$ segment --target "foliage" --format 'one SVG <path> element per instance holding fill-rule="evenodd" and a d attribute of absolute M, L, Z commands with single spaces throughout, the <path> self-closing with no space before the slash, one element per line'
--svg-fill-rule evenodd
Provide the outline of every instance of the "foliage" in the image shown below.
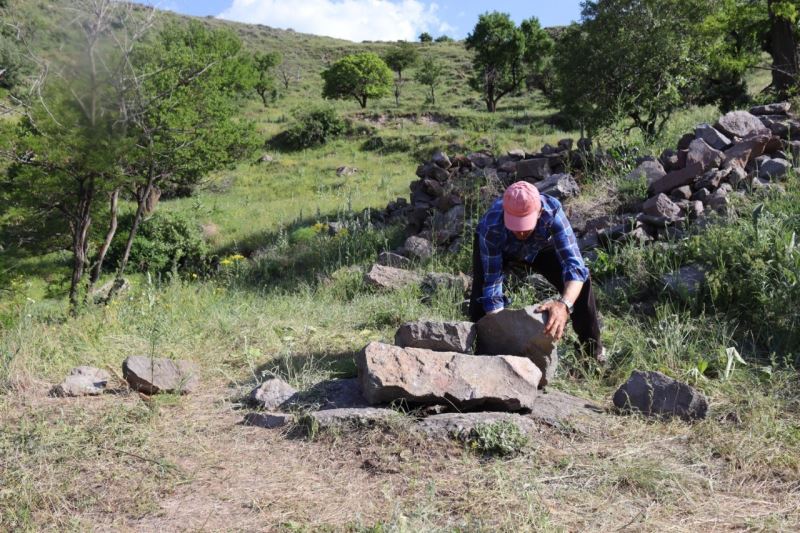
<path fill-rule="evenodd" d="M 395 94 L 396 104 L 399 105 L 400 101 L 401 90 L 404 83 L 403 75 L 403 71 L 415 65 L 419 59 L 419 55 L 416 48 L 411 43 L 403 42 L 388 51 L 384 56 L 384 60 L 389 67 L 398 75 L 395 81 Z"/>
<path fill-rule="evenodd" d="M 469 448 L 480 453 L 491 455 L 507 456 L 519 453 L 530 442 L 527 436 L 517 425 L 510 421 L 501 420 L 495 422 L 478 424 L 469 433 L 465 439 Z"/>
<path fill-rule="evenodd" d="M 433 41 L 433 38 L 431 34 L 427 32 L 422 32 L 419 36 L 418 38 L 421 43 L 428 43 Z"/>
<path fill-rule="evenodd" d="M 429 55 L 424 58 L 415 75 L 415 80 L 419 83 L 428 87 L 429 91 L 428 101 L 435 106 L 436 101 L 435 94 L 437 89 L 443 80 L 444 68 L 435 57 Z"/>
<path fill-rule="evenodd" d="M 202 271 L 205 267 L 208 258 L 209 250 L 197 221 L 185 215 L 167 212 L 156 212 L 152 217 L 143 221 L 134 239 L 129 260 L 137 272 L 166 273 L 172 271 Z M 109 251 L 108 260 L 115 265 L 121 260 L 126 242 L 123 238 L 118 238 L 113 243 Z M 133 214 L 122 218 L 120 225 L 123 230 L 129 230 L 133 222 Z M 127 235 L 127 231 L 122 231 L 119 236 Z"/>
<path fill-rule="evenodd" d="M 255 68 L 258 76 L 254 88 L 259 95 L 265 107 L 267 106 L 269 101 L 277 98 L 277 91 L 276 78 L 273 71 L 282 61 L 280 54 L 276 52 L 268 52 L 266 53 L 257 53 L 254 57 Z"/>
<path fill-rule="evenodd" d="M 324 80 L 323 96 L 326 98 L 337 99 L 355 98 L 362 108 L 366 107 L 368 99 L 381 97 L 386 95 L 390 92 L 392 81 L 392 72 L 383 60 L 377 55 L 371 52 L 363 52 L 346 56 L 335 63 L 321 74 Z"/>
<path fill-rule="evenodd" d="M 285 134 L 285 141 L 287 145 L 295 149 L 302 149 L 322 145 L 346 133 L 348 129 L 348 124 L 337 112 L 335 108 L 328 106 L 321 106 L 306 110 L 298 110 L 295 115 L 295 122 Z"/>
<path fill-rule="evenodd" d="M 446 35 L 442 35 L 438 37 L 434 40 L 434 41 L 438 43 L 453 42 L 452 38 Z"/>
<path fill-rule="evenodd" d="M 700 0 L 597 0 L 584 3 L 581 25 L 573 24 L 559 42 L 554 61 L 557 79 L 555 102 L 564 111 L 587 127 L 590 133 L 595 133 L 601 128 L 613 125 L 622 118 L 627 118 L 647 137 L 652 138 L 661 132 L 667 120 L 674 111 L 696 99 L 700 82 L 710 70 L 707 49 L 697 23 L 710 9 L 708 3 Z"/>

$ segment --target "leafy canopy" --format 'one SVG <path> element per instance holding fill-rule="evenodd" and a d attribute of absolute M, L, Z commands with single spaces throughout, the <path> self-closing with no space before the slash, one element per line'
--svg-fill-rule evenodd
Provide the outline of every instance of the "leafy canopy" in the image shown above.
<path fill-rule="evenodd" d="M 392 72 L 383 60 L 375 54 L 370 52 L 347 55 L 335 63 L 321 74 L 324 80 L 323 94 L 325 98 L 336 99 L 355 98 L 362 108 L 366 107 L 368 99 L 382 97 L 390 93 L 392 85 Z"/>

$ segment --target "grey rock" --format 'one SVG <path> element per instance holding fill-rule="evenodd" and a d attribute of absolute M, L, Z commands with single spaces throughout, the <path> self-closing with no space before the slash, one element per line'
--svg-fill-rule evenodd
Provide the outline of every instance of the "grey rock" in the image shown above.
<path fill-rule="evenodd" d="M 356 174 L 358 171 L 358 169 L 354 167 L 345 166 L 341 166 L 336 169 L 336 175 L 341 177 L 342 176 L 350 176 Z"/>
<path fill-rule="evenodd" d="M 525 150 L 518 148 L 517 149 L 513 149 L 508 151 L 507 153 L 508 157 L 512 158 L 514 160 L 521 160 L 525 158 Z"/>
<path fill-rule="evenodd" d="M 536 158 L 519 161 L 516 168 L 517 178 L 522 179 L 535 179 L 537 180 L 549 177 L 551 174 L 550 164 L 548 158 Z"/>
<path fill-rule="evenodd" d="M 654 371 L 643 372 L 638 370 L 633 372 L 628 381 L 617 390 L 613 398 L 614 405 L 619 409 L 625 411 L 635 411 L 647 416 L 671 417 L 676 416 L 686 420 L 706 418 L 708 403 L 705 397 L 697 390 L 686 384 Z"/>
<path fill-rule="evenodd" d="M 686 211 L 687 215 L 690 219 L 694 220 L 698 218 L 703 215 L 704 211 L 704 204 L 700 201 L 692 201 Z"/>
<path fill-rule="evenodd" d="M 294 416 L 290 414 L 280 413 L 249 413 L 244 416 L 242 423 L 243 425 L 272 429 L 289 425 L 294 423 Z"/>
<path fill-rule="evenodd" d="M 731 140 L 710 125 L 705 123 L 704 123 L 697 126 L 695 133 L 696 137 L 703 140 L 711 147 L 717 150 L 723 150 L 731 144 Z"/>
<path fill-rule="evenodd" d="M 695 201 L 699 201 L 703 203 L 707 203 L 709 195 L 711 194 L 709 190 L 704 188 L 701 188 L 692 195 L 691 199 Z"/>
<path fill-rule="evenodd" d="M 656 195 L 660 193 L 665 193 L 671 191 L 676 188 L 692 183 L 697 177 L 703 173 L 703 166 L 699 163 L 692 163 L 679 170 L 668 173 L 662 178 L 654 182 L 649 186 L 648 191 L 651 195 Z"/>
<path fill-rule="evenodd" d="M 103 304 L 108 303 L 110 299 L 117 295 L 123 294 L 129 291 L 131 287 L 130 282 L 125 278 L 120 279 L 114 279 L 107 282 L 100 287 L 92 291 L 91 297 L 96 304 Z"/>
<path fill-rule="evenodd" d="M 692 141 L 696 138 L 694 133 L 685 133 L 679 140 L 677 146 L 678 151 L 687 150 Z"/>
<path fill-rule="evenodd" d="M 421 178 L 429 178 L 444 181 L 448 179 L 449 175 L 448 171 L 444 169 L 432 162 L 421 165 L 417 168 L 416 175 Z"/>
<path fill-rule="evenodd" d="M 710 191 L 714 190 L 719 187 L 723 180 L 731 170 L 729 168 L 724 171 L 714 168 L 704 173 L 702 177 L 697 180 L 693 186 L 695 190 L 704 188 Z"/>
<path fill-rule="evenodd" d="M 474 343 L 478 330 L 473 322 L 448 322 L 418 321 L 403 324 L 397 331 L 395 337 L 395 344 L 400 347 L 420 348 L 437 351 L 456 352 L 468 354 L 472 353 Z"/>
<path fill-rule="evenodd" d="M 375 264 L 371 268 L 365 275 L 365 282 L 374 287 L 381 289 L 398 289 L 421 282 L 421 276 L 414 272 L 407 270 L 386 266 Z"/>
<path fill-rule="evenodd" d="M 541 376 L 539 369 L 528 359 L 505 355 L 494 357 L 482 357 L 449 352 L 438 352 L 414 348 L 404 348 L 373 342 L 363 349 L 356 358 L 360 383 L 364 397 L 373 405 L 401 400 L 414 404 L 437 404 L 452 405 L 460 410 L 482 408 L 514 411 L 531 408 Z"/>
<path fill-rule="evenodd" d="M 739 142 L 735 144 L 724 152 L 725 158 L 723 162 L 723 168 L 734 166 L 746 167 L 750 161 L 762 155 L 767 145 L 771 139 L 771 135 L 767 133 L 765 134 L 757 135 Z"/>
<path fill-rule="evenodd" d="M 555 174 L 546 179 L 535 184 L 540 193 L 549 195 L 561 200 L 573 197 L 580 194 L 580 189 L 577 183 L 571 175 L 567 174 Z"/>
<path fill-rule="evenodd" d="M 529 417 L 515 413 L 497 412 L 473 412 L 471 413 L 446 413 L 430 416 L 423 419 L 417 424 L 417 428 L 430 437 L 443 439 L 452 438 L 458 440 L 467 440 L 477 428 L 483 425 L 502 423 L 512 423 L 524 433 L 533 436 L 538 430 L 536 423 Z"/>
<path fill-rule="evenodd" d="M 677 201 L 682 200 L 688 200 L 691 196 L 692 192 L 690 186 L 686 185 L 685 186 L 679 187 L 675 189 L 670 193 L 671 197 Z"/>
<path fill-rule="evenodd" d="M 699 163 L 704 171 L 711 168 L 718 167 L 724 159 L 724 154 L 720 151 L 711 147 L 702 139 L 696 139 L 690 144 L 687 159 L 687 166 L 695 163 Z"/>
<path fill-rule="evenodd" d="M 480 152 L 475 152 L 468 155 L 467 157 L 472 164 L 479 168 L 485 168 L 491 166 L 494 162 L 494 158 L 490 155 Z"/>
<path fill-rule="evenodd" d="M 678 170 L 682 167 L 679 162 L 678 152 L 674 150 L 670 149 L 666 149 L 660 156 L 659 160 L 662 165 L 663 169 L 667 172 Z"/>
<path fill-rule="evenodd" d="M 635 169 L 624 178 L 625 180 L 634 181 L 638 180 L 643 177 L 646 179 L 648 186 L 652 183 L 660 179 L 666 175 L 664 168 L 658 161 L 644 161 Z"/>
<path fill-rule="evenodd" d="M 725 214 L 728 212 L 728 208 L 730 204 L 730 198 L 726 195 L 718 195 L 716 190 L 712 195 L 710 195 L 707 202 L 708 206 L 718 213 L 721 214 Z"/>
<path fill-rule="evenodd" d="M 400 268 L 406 268 L 410 266 L 411 260 L 406 257 L 390 251 L 384 251 L 379 254 L 377 261 L 379 265 Z"/>
<path fill-rule="evenodd" d="M 737 165 L 729 167 L 730 172 L 728 173 L 727 180 L 734 188 L 738 188 L 743 185 L 746 185 L 747 173 L 743 168 Z"/>
<path fill-rule="evenodd" d="M 418 259 L 423 260 L 428 259 L 434 255 L 434 246 L 432 242 L 422 237 L 412 235 L 407 238 L 403 246 L 407 254 Z"/>
<path fill-rule="evenodd" d="M 666 195 L 662 193 L 649 199 L 644 203 L 643 212 L 648 215 L 659 217 L 663 217 L 669 220 L 677 219 L 680 215 L 680 207 L 670 200 Z"/>
<path fill-rule="evenodd" d="M 370 405 L 362 394 L 359 380 L 354 378 L 324 380 L 306 390 L 298 392 L 287 400 L 281 405 L 282 409 L 296 409 L 307 411 L 366 407 Z"/>
<path fill-rule="evenodd" d="M 665 289 L 673 293 L 692 297 L 696 296 L 700 291 L 705 283 L 705 271 L 700 267 L 696 265 L 688 265 L 680 268 L 678 271 L 666 274 L 662 278 L 662 282 Z"/>
<path fill-rule="evenodd" d="M 770 134 L 770 130 L 764 126 L 760 120 L 755 116 L 745 111 L 731 111 L 719 119 L 715 126 L 715 128 L 724 134 L 729 137 L 745 138 L 754 135 Z"/>
<path fill-rule="evenodd" d="M 558 141 L 558 150 L 561 151 L 568 151 L 572 149 L 574 143 L 573 139 L 569 138 L 565 138 Z"/>
<path fill-rule="evenodd" d="M 269 163 L 274 161 L 274 158 L 269 154 L 264 153 L 261 157 L 257 159 L 256 163 Z"/>
<path fill-rule="evenodd" d="M 532 360 L 541 371 L 543 375 L 540 385 L 545 386 L 554 378 L 558 363 L 558 352 L 553 338 L 544 334 L 547 314 L 534 312 L 535 306 L 528 306 L 523 309 L 515 310 L 505 309 L 496 314 L 486 315 L 477 324 L 478 333 L 476 353 L 483 355 L 509 355 L 526 357 Z"/>
<path fill-rule="evenodd" d="M 252 404 L 268 410 L 274 410 L 280 408 L 283 404 L 297 393 L 298 391 L 282 380 L 276 378 L 272 378 L 265 381 L 251 392 L 248 400 Z"/>
<path fill-rule="evenodd" d="M 779 103 L 775 103 L 757 106 L 751 108 L 750 113 L 757 116 L 764 115 L 787 115 L 792 105 L 788 102 L 781 102 Z"/>
<path fill-rule="evenodd" d="M 397 411 L 387 408 L 365 407 L 352 407 L 348 408 L 339 408 L 316 411 L 308 413 L 306 416 L 313 418 L 319 428 L 328 429 L 343 426 L 370 427 L 397 420 L 401 420 L 403 415 Z"/>
<path fill-rule="evenodd" d="M 470 290 L 472 283 L 472 277 L 462 273 L 456 275 L 447 273 L 429 272 L 424 277 L 422 281 L 422 287 L 426 292 L 433 293 L 443 291 L 453 293 L 460 293 L 465 294 Z"/>
<path fill-rule="evenodd" d="M 50 395 L 60 397 L 74 397 L 100 395 L 105 391 L 108 383 L 111 379 L 110 375 L 107 371 L 93 367 L 87 366 L 80 366 L 72 369 L 62 382 L 51 389 Z"/>
<path fill-rule="evenodd" d="M 438 166 L 444 169 L 449 169 L 452 165 L 450 158 L 449 158 L 445 152 L 438 151 L 432 155 L 432 162 Z"/>
<path fill-rule="evenodd" d="M 446 242 L 450 240 L 455 236 L 462 234 L 464 230 L 465 218 L 465 207 L 462 205 L 455 205 L 446 212 L 442 213 L 437 212 L 431 221 L 431 228 L 436 238 L 437 242 Z"/>
<path fill-rule="evenodd" d="M 122 369 L 123 376 L 132 389 L 150 395 L 163 392 L 184 394 L 194 391 L 199 384 L 199 374 L 198 367 L 192 362 L 181 360 L 174 360 L 163 358 L 153 358 L 145 356 L 130 356 L 123 362 Z"/>
<path fill-rule="evenodd" d="M 785 176 L 791 168 L 791 164 L 786 159 L 779 159 L 771 159 L 761 165 L 758 171 L 759 177 L 773 179 Z"/>

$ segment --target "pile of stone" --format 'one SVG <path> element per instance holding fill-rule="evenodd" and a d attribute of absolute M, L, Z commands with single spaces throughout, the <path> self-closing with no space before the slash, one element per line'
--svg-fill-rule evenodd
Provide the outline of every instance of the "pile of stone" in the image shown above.
<path fill-rule="evenodd" d="M 356 357 L 358 378 L 322 382 L 309 391 L 299 392 L 277 379 L 270 379 L 254 390 L 249 397 L 250 402 L 263 410 L 246 415 L 244 423 L 265 427 L 278 427 L 310 417 L 318 427 L 347 423 L 372 424 L 400 417 L 397 408 L 412 409 L 415 426 L 428 434 L 450 434 L 454 426 L 466 432 L 478 424 L 502 419 L 516 423 L 521 430 L 530 431 L 538 422 L 559 423 L 570 417 L 594 417 L 600 411 L 581 399 L 561 393 L 543 392 L 543 387 L 554 374 L 558 359 L 554 341 L 543 333 L 546 317 L 529 308 L 515 311 L 506 310 L 475 323 L 421 321 L 404 324 L 396 332 L 394 345 L 378 342 L 369 343 Z"/>

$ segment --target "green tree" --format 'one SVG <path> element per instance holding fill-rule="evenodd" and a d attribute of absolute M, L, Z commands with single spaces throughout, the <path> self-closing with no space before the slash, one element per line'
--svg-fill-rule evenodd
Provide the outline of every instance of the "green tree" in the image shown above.
<path fill-rule="evenodd" d="M 562 110 L 588 128 L 590 134 L 625 117 L 649 139 L 658 135 L 672 112 L 696 99 L 702 82 L 709 70 L 709 50 L 700 23 L 710 12 L 712 6 L 704 0 L 596 0 L 583 3 L 582 23 L 570 26 L 560 40 L 554 56 L 557 89 L 553 99 Z"/>
<path fill-rule="evenodd" d="M 422 32 L 419 36 L 418 38 L 421 43 L 429 43 L 433 41 L 433 38 L 430 33 L 426 32 Z"/>
<path fill-rule="evenodd" d="M 260 97 L 264 106 L 267 107 L 270 100 L 274 101 L 277 97 L 276 77 L 273 71 L 282 61 L 281 55 L 276 52 L 268 52 L 266 53 L 257 53 L 254 57 L 255 68 L 257 73 L 257 78 L 255 82 L 255 90 Z"/>
<path fill-rule="evenodd" d="M 428 56 L 423 59 L 415 77 L 417 82 L 428 87 L 429 92 L 428 101 L 435 106 L 435 93 L 443 78 L 444 68 L 433 56 Z"/>
<path fill-rule="evenodd" d="M 452 38 L 446 35 L 441 35 L 435 39 L 435 42 L 440 43 L 449 42 L 453 42 Z"/>
<path fill-rule="evenodd" d="M 395 96 L 396 104 L 399 105 L 402 87 L 405 81 L 403 77 L 403 71 L 414 66 L 419 61 L 419 55 L 416 48 L 410 43 L 403 42 L 389 50 L 384 56 L 385 63 L 396 73 L 395 84 Z"/>
<path fill-rule="evenodd" d="M 466 39 L 466 48 L 474 52 L 473 67 L 473 75 L 470 79 L 471 86 L 482 93 L 489 112 L 496 112 L 497 102 L 505 95 L 518 90 L 524 77 L 523 66 L 523 57 L 525 50 L 525 36 L 506 13 L 493 12 L 480 15 L 479 20 L 474 29 Z"/>
<path fill-rule="evenodd" d="M 335 63 L 321 74 L 324 80 L 323 94 L 325 98 L 338 99 L 353 98 L 357 100 L 362 109 L 366 107 L 368 99 L 381 97 L 390 93 L 392 84 L 392 72 L 383 60 L 375 54 L 370 52 L 364 52 L 346 56 Z"/>
<path fill-rule="evenodd" d="M 537 88 L 546 94 L 550 94 L 552 89 L 552 55 L 554 47 L 554 43 L 547 31 L 542 28 L 538 19 L 533 17 L 522 21 L 519 28 L 524 36 L 525 44 L 523 54 L 523 63 L 526 69 L 526 85 L 530 88 Z"/>

